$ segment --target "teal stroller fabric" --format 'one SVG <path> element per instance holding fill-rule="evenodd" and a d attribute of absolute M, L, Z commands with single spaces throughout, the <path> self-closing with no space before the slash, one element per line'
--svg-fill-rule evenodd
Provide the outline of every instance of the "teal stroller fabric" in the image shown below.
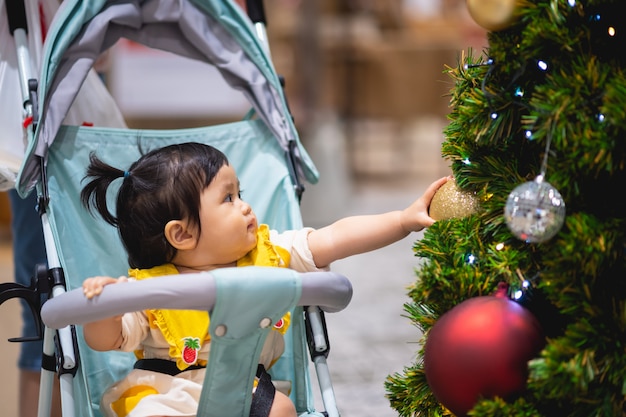
<path fill-rule="evenodd" d="M 260 221 L 281 230 L 300 227 L 301 219 L 289 172 L 284 163 L 284 153 L 262 121 L 254 120 L 202 128 L 174 130 L 143 130 L 64 126 L 60 129 L 57 139 L 49 151 L 47 187 L 52 200 L 49 206 L 49 218 L 55 240 L 55 245 L 66 277 L 68 289 L 78 288 L 85 277 L 96 275 L 120 276 L 127 273 L 126 256 L 115 228 L 90 216 L 82 206 L 78 198 L 90 151 L 95 151 L 103 160 L 126 167 L 140 156 L 139 148 L 146 150 L 169 143 L 193 141 L 209 143 L 223 151 L 237 171 L 248 200 L 254 206 Z M 94 397 L 78 415 L 85 416 L 90 408 L 97 415 L 98 401 L 103 390 L 133 366 L 135 356 L 112 352 L 103 353 L 92 351 L 84 343 L 78 327 L 82 366 L 76 378 L 75 389 L 81 390 L 88 386 L 88 394 Z M 287 336 L 294 339 L 292 349 L 287 349 L 280 361 L 272 369 L 272 376 L 282 368 L 285 372 L 295 372 L 297 363 L 307 363 L 307 351 L 299 342 L 303 335 L 301 326 L 295 323 L 290 331 L 301 334 Z M 298 378 L 294 375 L 284 378 L 293 382 Z M 302 383 L 308 391 L 308 380 Z M 301 404 L 307 410 L 312 406 Z"/>
<path fill-rule="evenodd" d="M 303 148 L 287 106 L 280 82 L 264 44 L 257 39 L 252 24 L 234 2 L 209 0 L 64 0 L 45 40 L 43 65 L 39 80 L 38 118 L 15 187 L 24 196 L 35 190 L 46 200 L 44 226 L 49 226 L 54 244 L 53 257 L 62 266 L 68 291 L 80 287 L 83 279 L 95 275 L 124 276 L 127 272 L 126 256 L 115 228 L 89 215 L 78 200 L 90 153 L 95 151 L 101 159 L 117 167 L 129 166 L 142 152 L 169 144 L 193 141 L 207 143 L 223 151 L 238 173 L 246 199 L 253 206 L 260 222 L 280 231 L 303 227 L 296 185 L 301 179 L 315 184 L 319 173 Z M 242 116 L 241 122 L 163 131 L 61 125 L 81 84 L 98 56 L 122 37 L 214 65 L 232 88 L 242 91 L 250 101 L 253 117 Z M 271 369 L 273 379 L 290 381 L 292 388 L 290 395 L 301 415 L 323 415 L 314 409 L 302 307 L 297 302 L 301 290 L 297 275 L 285 278 L 296 283 L 285 286 L 284 274 L 293 274 L 293 270 L 278 273 L 283 279 L 273 280 L 263 276 L 243 277 L 253 282 L 257 280 L 269 283 L 248 297 L 226 285 L 218 285 L 226 295 L 225 301 L 216 304 L 215 315 L 227 314 L 236 305 L 254 315 L 274 316 L 286 306 L 292 308 L 293 322 L 286 336 L 286 352 Z M 233 374 L 232 368 L 225 365 L 254 360 L 264 337 L 263 330 L 241 337 L 247 341 L 235 349 L 215 344 L 219 360 L 207 370 L 206 396 L 203 394 L 198 416 L 244 416 L 250 407 L 250 371 L 241 369 Z M 74 379 L 74 413 L 83 417 L 99 417 L 98 402 L 104 389 L 132 368 L 134 356 L 120 352 L 94 352 L 83 342 L 80 326 L 77 327 L 80 365 Z M 221 270 L 217 275 L 225 274 L 220 283 L 243 272 Z M 227 378 L 226 392 L 212 378 Z M 262 297 L 264 305 L 256 305 Z"/>

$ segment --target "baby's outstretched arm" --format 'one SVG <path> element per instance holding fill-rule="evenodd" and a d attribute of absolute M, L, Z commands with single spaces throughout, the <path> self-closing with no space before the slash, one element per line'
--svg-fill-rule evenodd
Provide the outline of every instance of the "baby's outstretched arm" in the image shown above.
<path fill-rule="evenodd" d="M 328 226 L 313 231 L 309 234 L 308 241 L 316 266 L 321 267 L 327 266 L 334 261 L 350 256 L 375 250 L 391 244 L 404 238 L 411 232 L 417 232 L 431 225 L 436 221 L 427 214 L 429 206 L 435 192 L 452 177 L 444 177 L 432 182 L 423 195 L 403 210 L 388 212 L 383 214 L 355 216 L 343 218 Z"/>
<path fill-rule="evenodd" d="M 94 350 L 103 351 L 113 350 L 119 348 L 122 342 L 122 333 L 121 316 L 116 316 L 89 323 L 86 323 L 83 327 L 84 338 L 87 344 Z M 117 279 L 110 277 L 99 276 L 86 279 L 82 285 L 85 296 L 90 300 L 100 294 L 106 285 L 121 283 L 127 281 L 127 277 L 121 277 Z"/>

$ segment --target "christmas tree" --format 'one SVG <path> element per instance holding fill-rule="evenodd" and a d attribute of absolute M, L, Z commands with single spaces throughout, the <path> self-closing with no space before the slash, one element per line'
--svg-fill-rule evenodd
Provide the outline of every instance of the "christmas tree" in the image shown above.
<path fill-rule="evenodd" d="M 626 183 L 626 29 L 620 0 L 466 0 L 473 20 L 488 30 L 488 47 L 483 51 L 464 50 L 457 67 L 445 69 L 454 80 L 448 126 L 444 129 L 443 157 L 449 161 L 455 180 L 436 194 L 439 219 L 413 247 L 420 263 L 416 271 L 417 279 L 408 291 L 412 301 L 404 306 L 408 317 L 423 333 L 415 363 L 385 381 L 389 403 L 402 416 L 542 416 L 549 417 L 626 416 L 626 203 L 621 191 Z M 464 396 L 478 386 L 469 406 Z M 482 331 L 477 322 L 494 319 Z M 497 308 L 491 307 L 493 300 L 501 301 Z"/>

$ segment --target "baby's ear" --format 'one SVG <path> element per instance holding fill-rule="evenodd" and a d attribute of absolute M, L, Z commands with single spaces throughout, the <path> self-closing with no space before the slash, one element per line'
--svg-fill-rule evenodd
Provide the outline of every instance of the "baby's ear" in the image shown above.
<path fill-rule="evenodd" d="M 190 228 L 188 222 L 181 220 L 170 220 L 165 226 L 164 233 L 166 238 L 171 245 L 178 250 L 185 250 L 192 249 L 196 246 L 197 240 L 193 232 L 193 229 Z"/>

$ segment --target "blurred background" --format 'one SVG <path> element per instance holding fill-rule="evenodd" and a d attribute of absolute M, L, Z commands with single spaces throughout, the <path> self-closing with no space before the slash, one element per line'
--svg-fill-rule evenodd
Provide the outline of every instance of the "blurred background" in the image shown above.
<path fill-rule="evenodd" d="M 477 55 L 487 46 L 486 32 L 470 18 L 464 0 L 322 0 L 316 1 L 274 0 L 265 2 L 270 53 L 278 73 L 285 79 L 285 90 L 300 136 L 320 172 L 319 184 L 308 185 L 301 202 L 304 224 L 318 228 L 346 215 L 366 214 L 403 208 L 417 198 L 433 180 L 450 173 L 440 153 L 452 84 L 444 70 L 458 65 L 460 55 L 471 49 Z M 384 249 L 337 262 L 332 269 L 349 277 L 354 285 L 354 298 L 348 309 L 327 318 L 331 343 L 329 364 L 342 417 L 396 416 L 385 397 L 384 382 L 387 375 L 400 371 L 415 359 L 420 334 L 403 315 L 407 287 L 413 280 L 418 261 L 412 254 L 412 244 L 421 234 L 415 234 Z M 245 97 L 226 88 L 218 73 L 202 64 L 127 42 L 120 42 L 103 57 L 98 67 L 131 128 L 169 129 L 210 125 L 241 119 L 249 107 Z M 20 306 L 14 299 L 0 306 L 4 318 L 0 323 L 0 350 L 6 368 L 0 395 L 4 416 L 17 416 L 17 345 L 5 340 L 20 335 Z M 0 193 L 0 283 L 13 281 L 10 212 L 6 193 Z"/>
<path fill-rule="evenodd" d="M 278 73 L 284 77 L 287 97 L 303 141 L 309 146 L 315 139 L 320 125 L 336 122 L 344 135 L 349 156 L 347 169 L 354 177 L 410 175 L 418 168 L 414 159 L 419 147 L 419 130 L 439 130 L 448 111 L 448 93 L 452 86 L 444 73 L 445 66 L 456 66 L 460 51 L 470 48 L 480 52 L 485 44 L 485 33 L 470 18 L 463 0 L 395 0 L 315 1 L 275 0 L 266 2 L 267 27 L 271 54 Z M 110 88 L 131 127 L 163 128 L 212 124 L 217 121 L 237 119 L 248 107 L 247 101 L 238 93 L 227 93 L 218 77 L 207 78 L 205 66 L 163 53 L 159 53 L 127 42 L 121 42 L 111 52 L 104 64 Z M 173 70 L 181 75 L 172 77 Z"/>

